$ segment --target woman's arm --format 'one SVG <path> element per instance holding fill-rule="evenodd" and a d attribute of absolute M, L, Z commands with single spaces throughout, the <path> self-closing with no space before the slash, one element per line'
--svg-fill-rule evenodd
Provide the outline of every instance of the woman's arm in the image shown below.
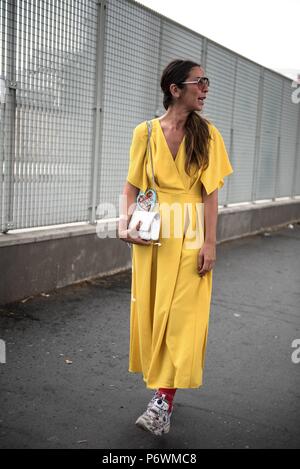
<path fill-rule="evenodd" d="M 204 226 L 205 230 L 204 237 L 204 241 L 210 243 L 216 243 L 216 238 L 218 210 L 218 188 L 210 194 L 208 196 L 205 189 L 203 185 L 202 193 L 202 197 L 204 204 L 204 217 L 205 221 Z"/>
<path fill-rule="evenodd" d="M 201 277 L 213 268 L 216 260 L 216 236 L 217 228 L 218 206 L 218 188 L 208 195 L 207 194 L 205 189 L 202 185 L 202 197 L 204 205 L 204 241 L 203 245 L 200 250 L 198 256 L 198 272 Z"/>
<path fill-rule="evenodd" d="M 128 223 L 131 215 L 133 211 L 136 198 L 138 191 L 138 189 L 127 181 L 126 180 L 123 190 L 121 202 L 120 213 L 119 223 L 118 227 L 119 235 L 127 230 Z"/>

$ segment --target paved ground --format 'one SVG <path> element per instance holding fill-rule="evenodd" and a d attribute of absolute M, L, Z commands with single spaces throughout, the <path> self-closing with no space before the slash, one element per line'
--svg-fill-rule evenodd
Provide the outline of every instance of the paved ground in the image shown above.
<path fill-rule="evenodd" d="M 141 375 L 128 373 L 130 272 L 61 290 L 20 303 L 0 307 L 0 338 L 6 341 L 7 355 L 5 364 L 0 364 L 0 448 L 162 448 L 300 448 L 300 365 L 291 361 L 293 339 L 300 339 L 300 262 L 300 225 L 295 224 L 294 229 L 286 228 L 266 236 L 260 235 L 218 245 L 217 252 L 204 383 L 199 389 L 184 389 L 177 392 L 171 432 L 160 439 L 138 429 L 134 423 L 152 396 L 152 391 L 145 388 Z"/>

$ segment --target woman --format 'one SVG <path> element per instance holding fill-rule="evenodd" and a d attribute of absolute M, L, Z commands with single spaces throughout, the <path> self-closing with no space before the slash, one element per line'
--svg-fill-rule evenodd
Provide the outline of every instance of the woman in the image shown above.
<path fill-rule="evenodd" d="M 197 388 L 201 386 L 206 348 L 212 285 L 212 272 L 216 259 L 216 234 L 218 207 L 218 191 L 224 184 L 223 178 L 233 172 L 221 134 L 215 126 L 200 116 L 208 92 L 209 80 L 204 77 L 204 71 L 200 65 L 188 60 L 175 60 L 167 65 L 161 77 L 161 87 L 164 94 L 163 101 L 166 112 L 163 116 L 152 120 L 151 146 L 153 158 L 156 186 L 161 216 L 161 235 L 158 243 L 142 240 L 138 235 L 139 224 L 134 231 L 127 229 L 138 191 L 144 191 L 151 186 L 151 164 L 147 149 L 147 125 L 144 121 L 134 129 L 130 152 L 129 170 L 123 193 L 125 203 L 121 210 L 119 225 L 119 237 L 132 246 L 132 293 L 131 304 L 129 372 L 142 372 L 146 387 L 156 391 L 146 410 L 135 422 L 138 426 L 158 435 L 169 432 L 174 395 L 177 388 Z"/>

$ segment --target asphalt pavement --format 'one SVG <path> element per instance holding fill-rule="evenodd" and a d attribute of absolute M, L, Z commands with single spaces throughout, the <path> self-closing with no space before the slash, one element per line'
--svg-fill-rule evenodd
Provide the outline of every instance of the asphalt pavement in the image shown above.
<path fill-rule="evenodd" d="M 6 350 L 5 363 L 0 363 L 0 448 L 145 448 L 149 449 L 234 448 L 300 448 L 300 339 L 300 223 L 289 227 L 217 245 L 217 261 L 215 266 L 209 330 L 203 386 L 197 389 L 179 389 L 176 394 L 170 433 L 159 438 L 137 428 L 133 422 L 144 410 L 154 391 L 146 389 L 141 374 L 128 373 L 129 318 L 131 271 L 83 283 L 30 298 L 26 301 L 0 306 L 0 338 Z"/>

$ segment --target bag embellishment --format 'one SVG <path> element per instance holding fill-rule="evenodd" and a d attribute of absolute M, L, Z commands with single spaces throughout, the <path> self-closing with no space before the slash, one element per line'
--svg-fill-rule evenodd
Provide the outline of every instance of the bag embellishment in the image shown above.
<path fill-rule="evenodd" d="M 153 189 L 149 189 L 145 192 L 140 191 L 137 197 L 137 205 L 141 210 L 152 211 L 156 204 L 156 193 Z"/>

